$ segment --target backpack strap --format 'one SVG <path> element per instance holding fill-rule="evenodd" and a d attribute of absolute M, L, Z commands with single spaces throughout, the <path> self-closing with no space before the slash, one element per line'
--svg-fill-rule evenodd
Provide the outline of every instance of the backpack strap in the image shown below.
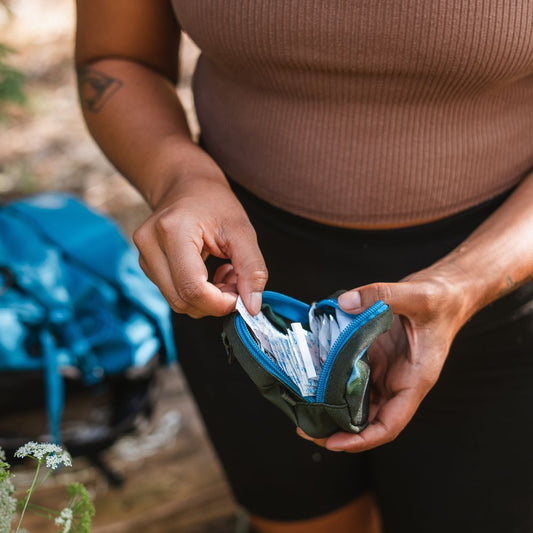
<path fill-rule="evenodd" d="M 55 443 L 60 444 L 61 440 L 60 435 L 60 429 L 62 414 L 64 403 L 64 383 L 58 361 L 58 352 L 53 338 L 48 328 L 42 328 L 40 335 L 41 344 L 43 351 L 44 371 L 46 395 L 46 405 L 47 409 L 50 435 Z"/>

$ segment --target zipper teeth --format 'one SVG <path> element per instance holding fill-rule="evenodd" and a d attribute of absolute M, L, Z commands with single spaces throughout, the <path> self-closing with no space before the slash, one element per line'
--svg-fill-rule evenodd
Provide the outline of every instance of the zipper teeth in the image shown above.
<path fill-rule="evenodd" d="M 319 301 L 316 305 L 317 308 L 321 308 L 325 306 L 330 306 L 335 308 L 339 308 L 338 302 L 333 299 L 330 298 Z"/>
<path fill-rule="evenodd" d="M 306 401 L 313 403 L 315 400 L 309 397 L 303 397 L 297 387 L 287 375 L 283 372 L 281 368 L 268 358 L 257 345 L 251 336 L 241 316 L 239 314 L 236 318 L 236 327 L 242 338 L 247 341 L 252 350 L 254 356 L 266 370 L 285 385 L 287 386 L 299 397 Z"/>
<path fill-rule="evenodd" d="M 236 327 L 238 332 L 251 348 L 252 353 L 258 362 L 272 375 L 282 383 L 287 386 L 300 398 L 311 403 L 319 402 L 320 403 L 324 401 L 325 391 L 327 380 L 334 362 L 347 337 L 351 336 L 353 332 L 360 328 L 369 321 L 385 311 L 388 307 L 384 302 L 380 301 L 356 317 L 341 333 L 333 345 L 321 370 L 319 380 L 315 397 L 303 397 L 298 388 L 279 366 L 274 363 L 257 345 L 240 315 L 236 316 Z"/>
<path fill-rule="evenodd" d="M 353 332 L 358 329 L 369 321 L 385 311 L 387 309 L 387 305 L 383 302 L 379 301 L 371 307 L 356 317 L 353 322 L 344 329 L 334 343 L 323 366 L 321 371 L 317 388 L 316 399 L 317 402 L 323 402 L 324 400 L 326 384 L 329 374 L 339 352 L 347 337 L 352 335 Z"/>

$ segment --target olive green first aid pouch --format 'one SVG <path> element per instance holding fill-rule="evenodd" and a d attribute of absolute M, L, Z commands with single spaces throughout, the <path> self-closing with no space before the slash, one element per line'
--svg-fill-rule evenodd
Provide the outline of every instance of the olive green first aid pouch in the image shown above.
<path fill-rule="evenodd" d="M 314 380 L 313 395 L 304 395 L 301 389 L 283 368 L 283 361 L 277 361 L 286 354 L 278 355 L 278 360 L 262 345 L 243 317 L 247 311 L 233 313 L 225 319 L 222 338 L 230 359 L 236 358 L 263 396 L 280 408 L 294 423 L 315 439 L 326 437 L 338 431 L 357 433 L 363 430 L 368 422 L 370 375 L 367 353 L 367 349 L 380 335 L 388 330 L 392 323 L 392 312 L 386 304 L 380 301 L 356 316 L 341 311 L 336 298 L 328 298 L 310 306 L 305 303 L 276 292 L 266 291 L 263 293 L 262 320 L 267 319 L 281 333 L 287 332 L 297 322 L 310 337 L 310 324 L 317 316 L 338 317 L 338 329 Z"/>

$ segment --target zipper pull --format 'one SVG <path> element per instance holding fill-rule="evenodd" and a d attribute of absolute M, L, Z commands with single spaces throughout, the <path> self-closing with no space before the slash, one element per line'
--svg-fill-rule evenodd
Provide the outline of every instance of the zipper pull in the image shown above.
<path fill-rule="evenodd" d="M 292 407 L 294 407 L 296 404 L 297 403 L 287 391 L 283 390 L 281 394 L 282 399 L 288 404 Z"/>

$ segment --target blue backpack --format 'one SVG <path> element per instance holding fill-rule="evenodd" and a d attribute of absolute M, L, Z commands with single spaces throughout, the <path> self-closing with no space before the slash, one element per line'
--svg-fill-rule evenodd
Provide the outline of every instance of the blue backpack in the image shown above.
<path fill-rule="evenodd" d="M 65 390 L 65 375 L 74 376 L 85 386 L 90 386 L 149 367 L 159 355 L 168 363 L 175 361 L 176 355 L 171 332 L 170 309 L 156 287 L 148 280 L 139 267 L 136 253 L 121 234 L 113 222 L 91 210 L 73 197 L 60 193 L 50 193 L 11 203 L 0 208 L 0 376 L 9 386 L 26 375 L 38 375 L 44 386 L 50 440 L 59 441 Z M 24 398 L 10 397 L 13 410 L 24 403 Z M 0 393 L 9 389 L 7 385 L 0 387 Z M 0 443 L 3 435 L 0 423 Z"/>

